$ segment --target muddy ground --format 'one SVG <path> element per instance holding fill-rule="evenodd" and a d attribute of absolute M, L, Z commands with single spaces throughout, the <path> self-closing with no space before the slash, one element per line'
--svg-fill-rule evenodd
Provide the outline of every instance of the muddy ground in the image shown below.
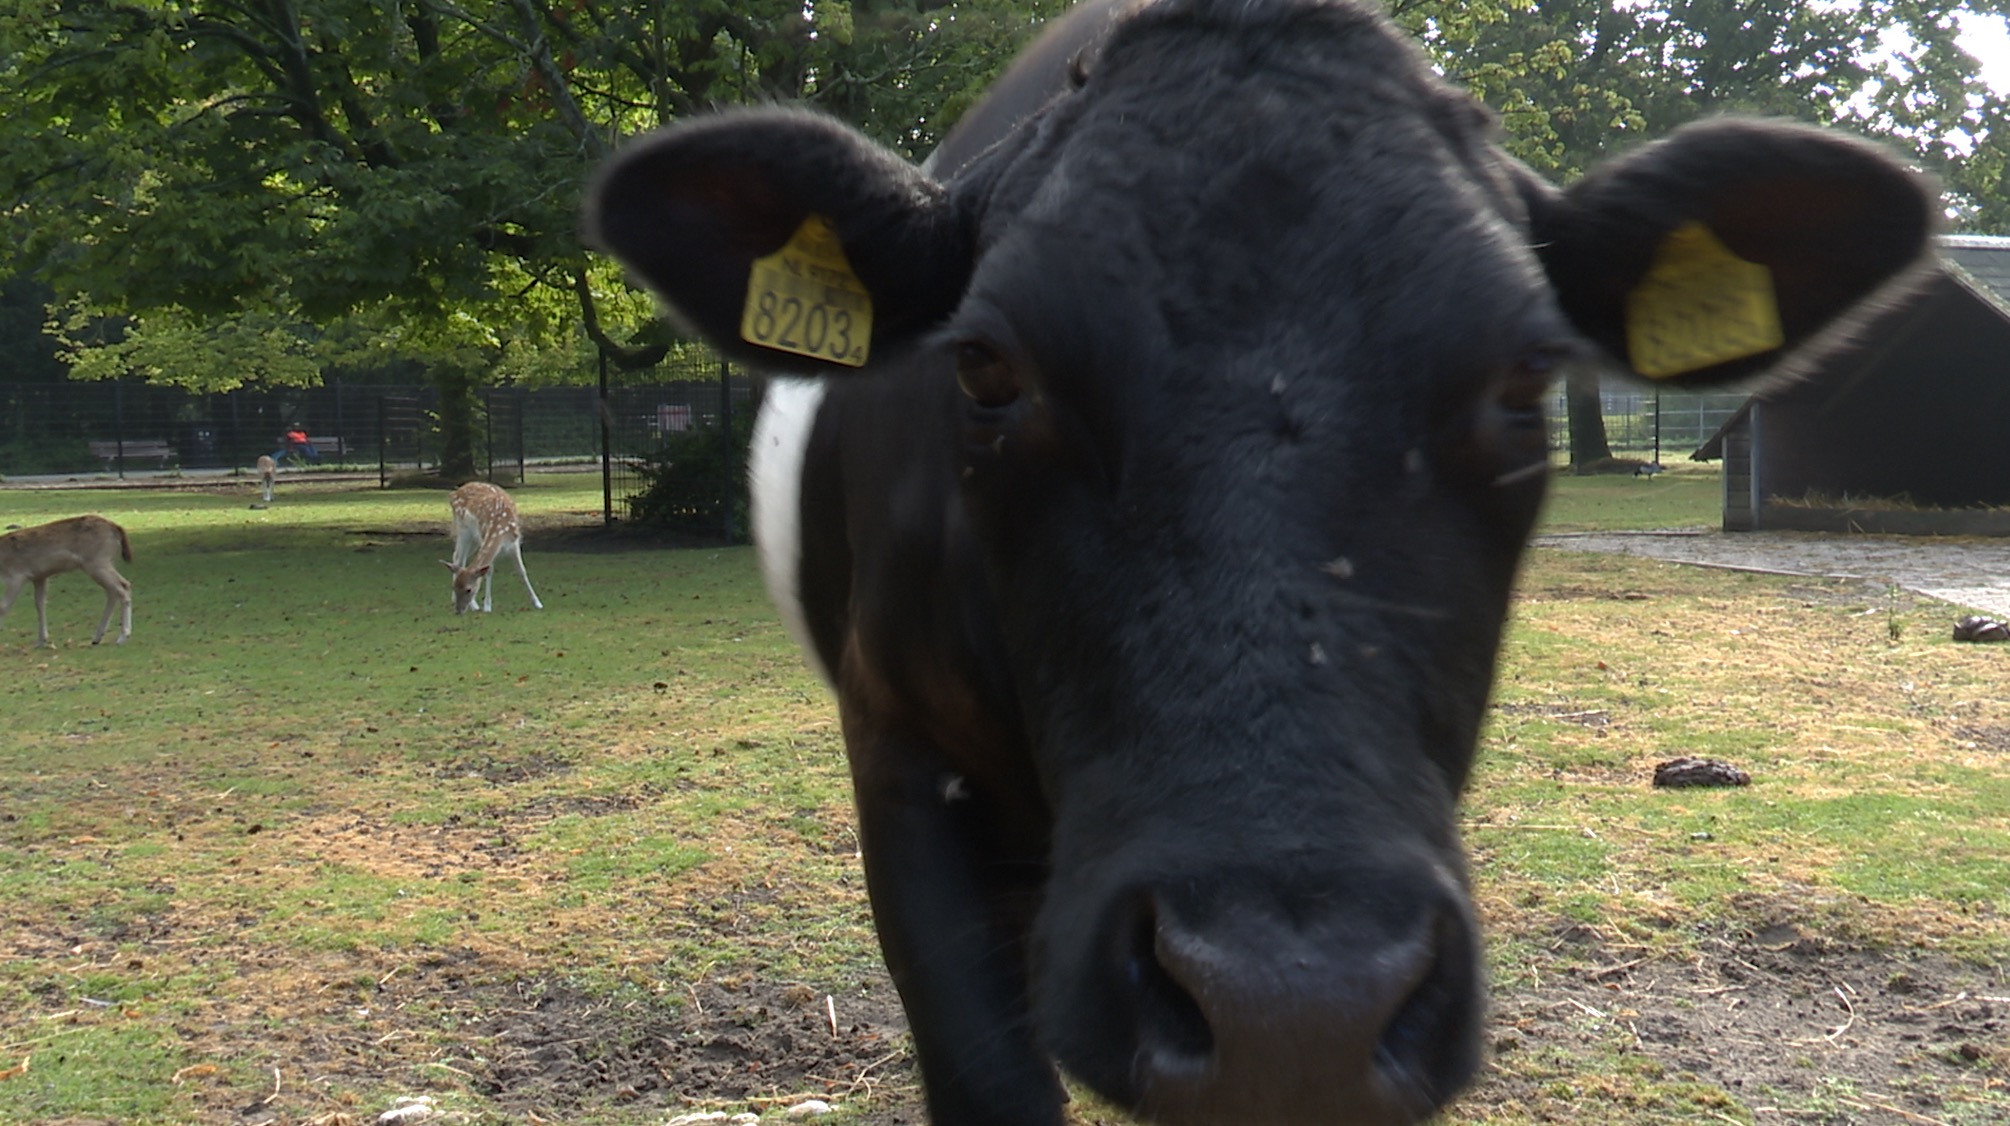
<path fill-rule="evenodd" d="M 1708 940 L 1695 962 L 1642 960 L 1574 927 L 1556 933 L 1557 968 L 1495 993 L 1487 1036 L 1492 1061 L 1467 1103 L 1519 1121 L 1589 1120 L 1555 1113 L 1561 1106 L 1609 1094 L 1576 1086 L 1582 1059 L 1619 1058 L 1632 1076 L 1715 1087 L 1730 1096 L 1722 1110 L 1751 1112 L 1755 1120 L 1836 1125 L 1947 1122 L 1977 1091 L 2009 1081 L 2010 979 L 1954 960 L 1850 949 L 1782 923 Z M 582 993 L 554 977 L 515 976 L 506 962 L 460 950 L 359 988 L 304 972 L 297 996 L 267 999 L 283 1025 L 231 1018 L 181 1030 L 217 1059 L 282 1049 L 294 1074 L 341 1077 L 401 1073 L 467 1084 L 491 1097 L 512 1122 L 559 1124 L 619 1107 L 650 1123 L 693 1111 L 769 1111 L 813 1097 L 850 1105 L 875 1126 L 924 1122 L 901 1012 L 889 982 L 881 976 L 833 996 L 803 984 L 743 975 L 680 984 L 676 999 L 616 999 Z M 291 1122 L 336 1126 L 372 1121 L 381 1109 L 324 1104 L 314 1113 L 274 1113 L 299 1101 L 244 1100 L 236 1087 L 228 1105 L 212 1105 L 206 1121 L 252 1124 Z M 375 1014 L 368 1034 L 347 1032 L 360 1010 Z M 1706 1108 L 1713 1094 L 1695 1120 L 1744 1121 Z M 227 1041 L 256 1034 L 258 1046 Z"/>
<path fill-rule="evenodd" d="M 1495 997 L 1489 1040 L 1495 1056 L 1619 1046 L 1669 1073 L 1720 1087 L 1749 1109 L 1791 1105 L 1795 1121 L 1831 1124 L 1937 1120 L 1952 1097 L 2010 1075 L 1998 1053 L 2010 1018 L 2010 982 L 1948 960 L 1904 958 L 1830 946 L 1786 923 L 1756 933 L 1726 936 L 1695 964 L 1640 963 L 1600 951 L 1587 935 L 1565 933 L 1577 968 Z M 496 1044 L 483 1080 L 507 1106 L 563 1122 L 567 1110 L 616 1098 L 670 1107 L 698 1105 L 756 1109 L 775 1091 L 872 1101 L 868 1122 L 891 1124 L 922 1122 L 900 1014 L 889 983 L 845 1000 L 834 1036 L 822 996 L 801 986 L 747 981 L 703 985 L 686 1011 L 640 1019 L 556 987 L 530 987 L 517 998 L 465 997 L 480 1009 L 468 1014 Z M 1518 1066 L 1515 1074 L 1494 1068 L 1470 1097 L 1472 1103 L 1520 1106 L 1539 1122 L 1541 1105 L 1563 1094 Z M 1839 1076 L 1848 1078 L 1851 1094 L 1825 1094 Z M 1827 1099 L 1835 1108 L 1829 1115 L 1807 1110 Z"/>

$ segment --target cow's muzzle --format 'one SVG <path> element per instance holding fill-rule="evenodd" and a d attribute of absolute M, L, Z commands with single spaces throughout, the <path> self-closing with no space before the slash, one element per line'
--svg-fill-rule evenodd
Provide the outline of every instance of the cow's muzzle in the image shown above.
<path fill-rule="evenodd" d="M 1450 874 L 1434 871 L 1327 894 L 1267 894 L 1240 881 L 1210 892 L 1197 880 L 1128 889 L 1112 898 L 1085 958 L 1047 985 L 1046 1022 L 1064 1063 L 1093 1086 L 1159 1122 L 1180 1126 L 1310 1126 L 1402 1126 L 1429 1117 L 1467 1082 L 1477 1066 L 1483 992 L 1476 935 L 1464 890 Z"/>

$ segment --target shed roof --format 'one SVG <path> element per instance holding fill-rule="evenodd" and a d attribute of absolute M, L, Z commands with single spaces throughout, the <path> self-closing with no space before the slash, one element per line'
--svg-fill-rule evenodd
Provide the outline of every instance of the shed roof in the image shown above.
<path fill-rule="evenodd" d="M 2010 238 L 1991 236 L 1943 236 L 1939 239 L 1942 263 L 1949 267 L 1949 271 L 1964 279 L 2010 316 Z"/>

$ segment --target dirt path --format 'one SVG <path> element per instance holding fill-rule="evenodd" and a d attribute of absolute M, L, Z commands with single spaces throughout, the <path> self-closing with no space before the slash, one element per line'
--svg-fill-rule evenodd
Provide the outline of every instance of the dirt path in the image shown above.
<path fill-rule="evenodd" d="M 1782 532 L 1729 533 L 1687 530 L 1619 533 L 1576 533 L 1538 536 L 1533 542 L 1538 546 L 1564 550 L 1627 554 L 1698 565 L 1796 575 L 1883 581 L 1970 610 L 2010 619 L 2010 540 L 1993 539 L 1847 535 Z"/>

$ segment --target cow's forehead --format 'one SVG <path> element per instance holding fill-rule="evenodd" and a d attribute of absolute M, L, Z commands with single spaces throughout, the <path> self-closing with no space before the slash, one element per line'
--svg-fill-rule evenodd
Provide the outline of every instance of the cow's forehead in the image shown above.
<path fill-rule="evenodd" d="M 1465 244 L 1484 259 L 1507 227 L 1522 226 L 1521 205 L 1505 175 L 1490 116 L 1464 95 L 1439 82 L 1414 48 L 1380 20 L 1349 7 L 1321 4 L 1258 9 L 1175 0 L 1141 7 L 1118 26 L 1083 82 L 978 163 L 957 187 L 986 251 L 1009 241 L 1051 241 L 1062 255 L 1117 254 L 1158 261 L 1157 282 L 1192 288 L 1228 259 L 1268 255 L 1284 289 L 1295 258 L 1328 254 L 1324 268 L 1345 270 L 1352 255 L 1424 259 L 1444 256 L 1432 244 Z"/>
<path fill-rule="evenodd" d="M 1104 383 L 1113 367 L 1161 373 L 1180 366 L 1242 366 L 1263 387 L 1277 374 L 1339 369 L 1366 348 L 1403 352 L 1409 363 L 1389 394 L 1426 393 L 1427 373 L 1460 374 L 1430 361 L 1454 340 L 1470 354 L 1490 336 L 1512 350 L 1517 323 L 1545 321 L 1550 299 L 1484 114 L 1441 85 L 1385 27 L 1370 23 L 1318 29 L 1328 37 L 1376 36 L 1375 51 L 1333 50 L 1328 74 L 1306 70 L 1323 56 L 1265 31 L 1246 46 L 1184 26 L 1147 29 L 1140 43 L 1118 38 L 1100 70 L 992 156 L 1005 167 L 975 173 L 983 191 L 972 201 L 982 252 L 954 330 L 1005 325 L 1038 361 L 1063 355 Z M 1167 49 L 1191 68 L 1149 65 L 1161 51 L 1150 40 L 1190 37 L 1198 43 L 1198 59 Z M 1264 65 L 1271 48 L 1291 56 L 1278 68 Z"/>

